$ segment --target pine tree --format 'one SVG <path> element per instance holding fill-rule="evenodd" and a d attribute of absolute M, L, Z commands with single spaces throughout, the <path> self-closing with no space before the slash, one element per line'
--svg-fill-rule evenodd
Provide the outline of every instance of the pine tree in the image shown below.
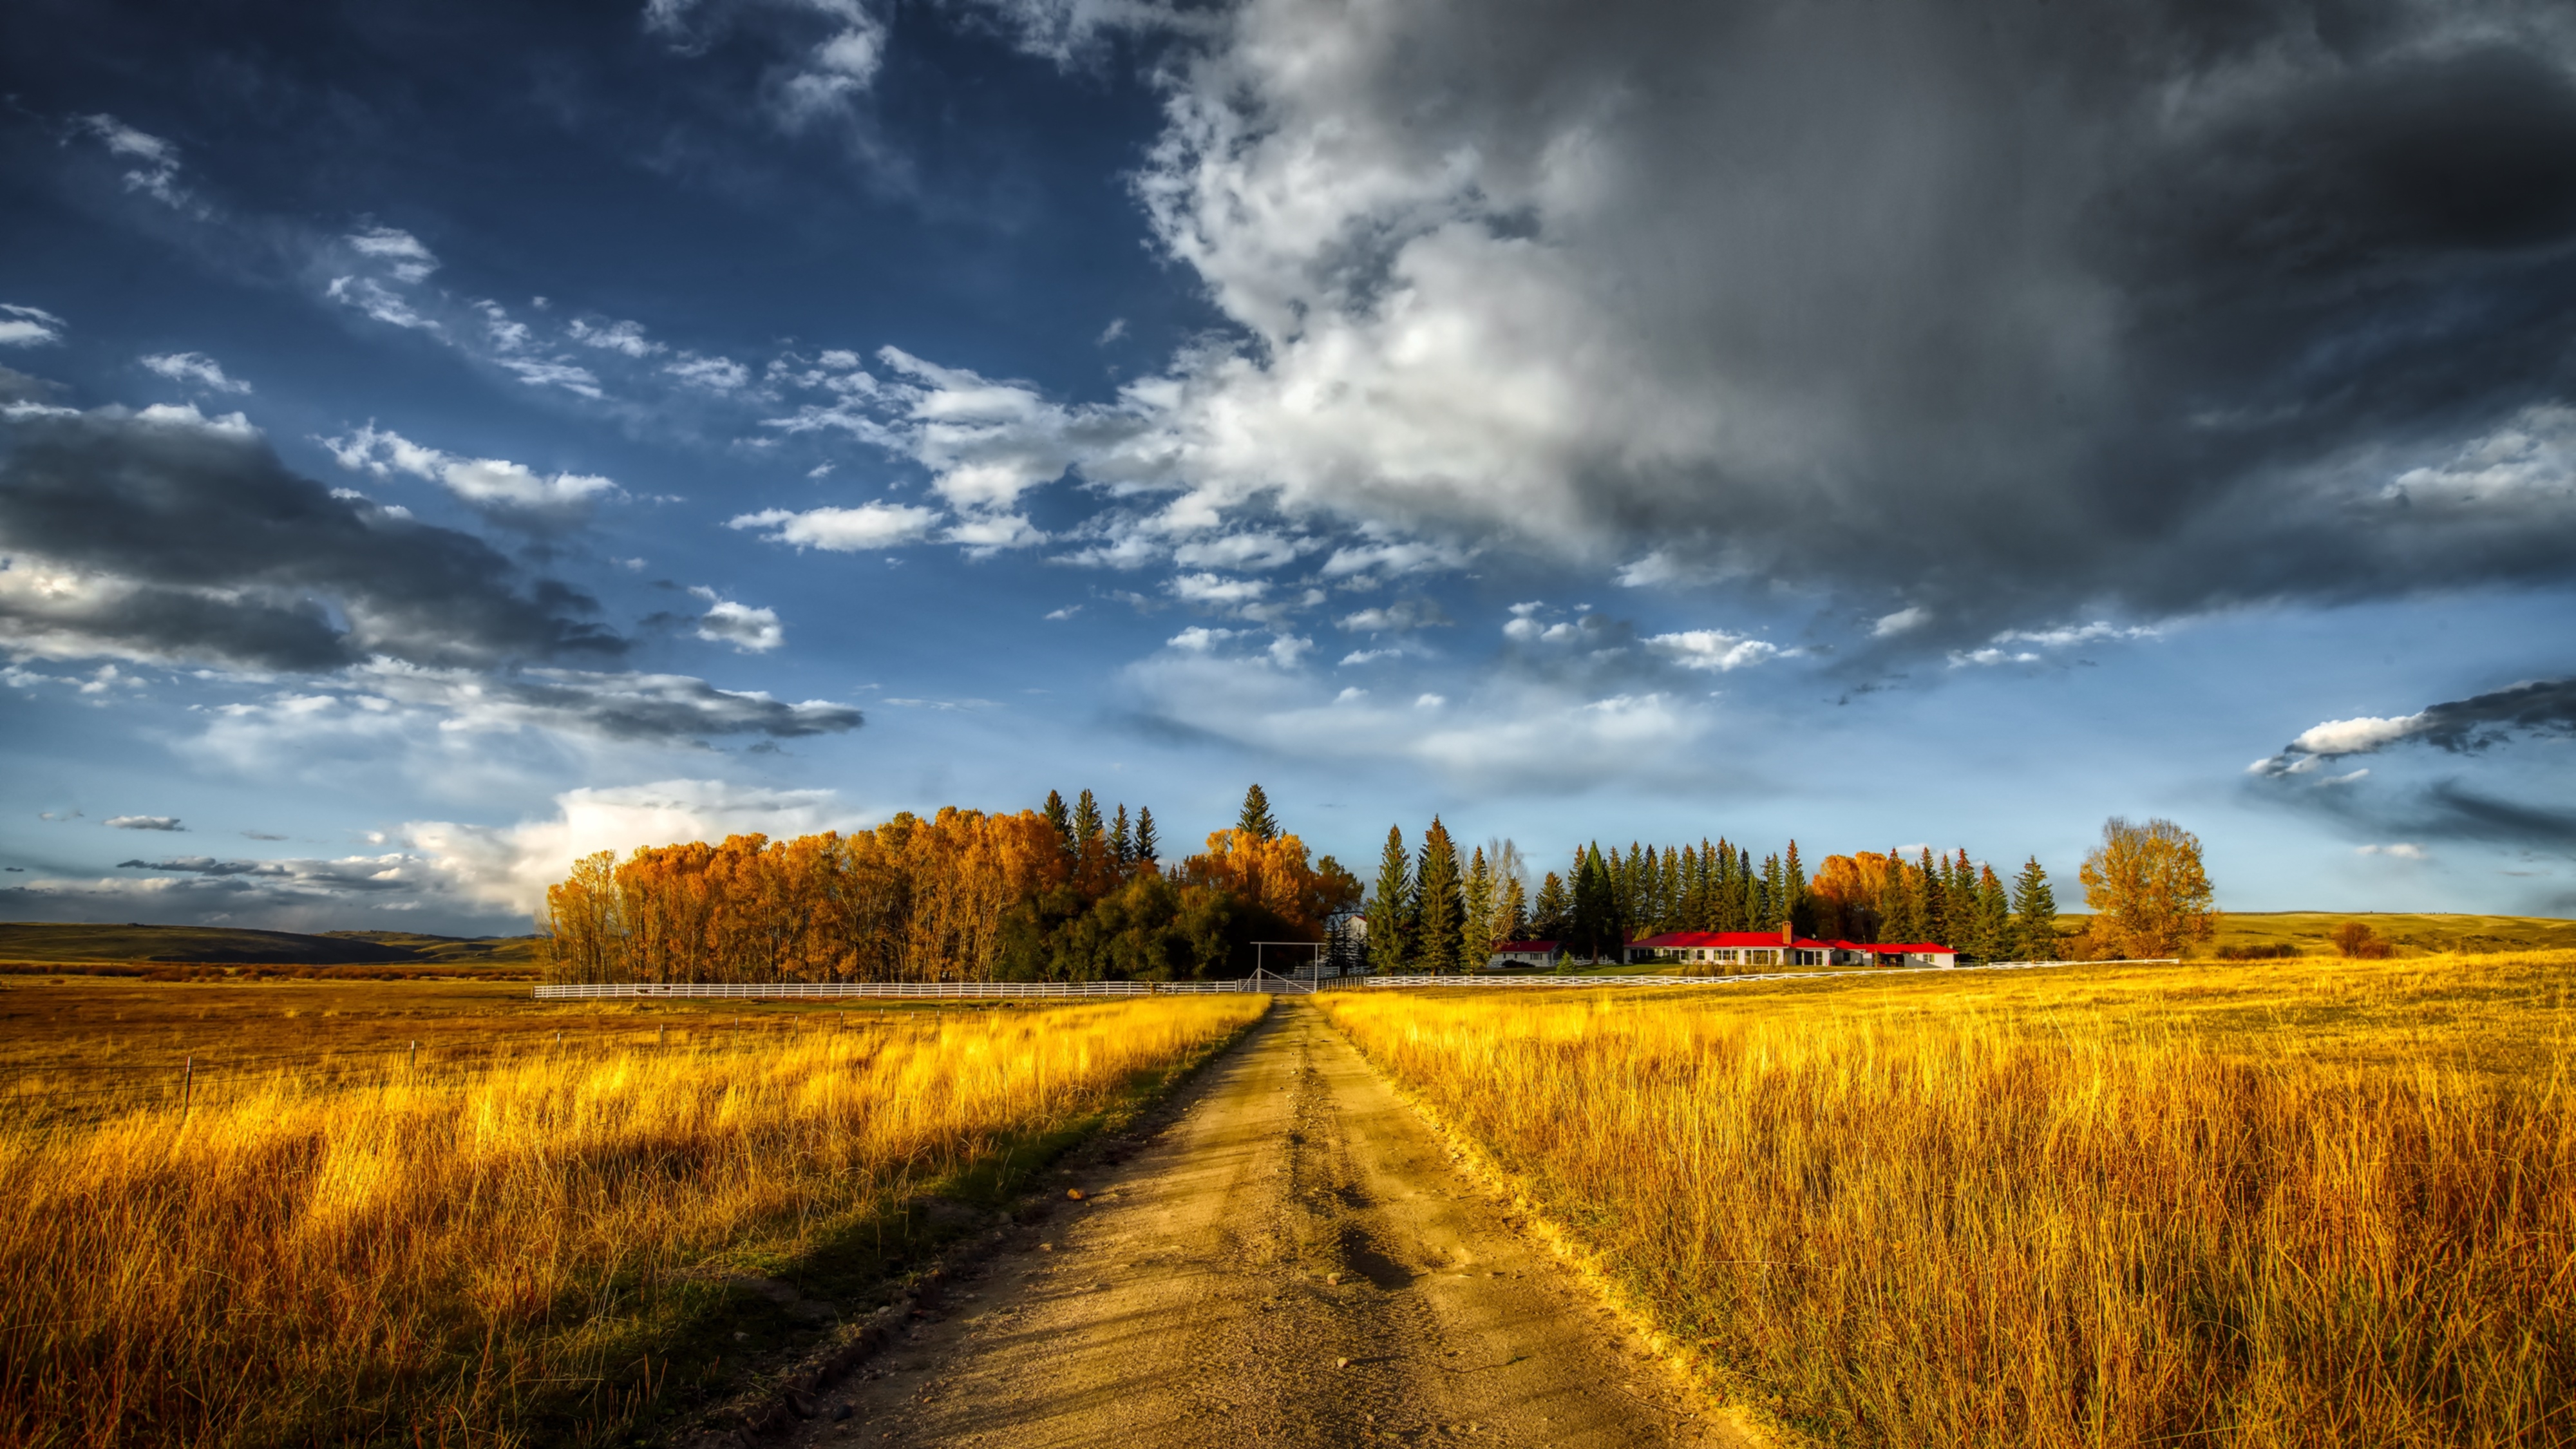
<path fill-rule="evenodd" d="M 1460 962 L 1467 969 L 1481 969 L 1490 961 L 1496 901 L 1495 884 L 1482 847 L 1476 847 L 1472 854 L 1464 885 L 1464 912 L 1465 928 Z"/>
<path fill-rule="evenodd" d="M 1623 960 L 1626 934 L 1618 902 L 1614 872 L 1595 843 L 1584 855 L 1572 889 L 1570 947 L 1596 963 L 1607 953 L 1615 960 Z"/>
<path fill-rule="evenodd" d="M 1664 854 L 1658 888 L 1657 931 L 1683 930 L 1687 901 L 1683 865 L 1683 852 L 1667 848 Z"/>
<path fill-rule="evenodd" d="M 1264 841 L 1274 840 L 1280 833 L 1279 826 L 1271 814 L 1266 794 L 1256 782 L 1248 790 L 1243 802 L 1236 828 Z"/>
<path fill-rule="evenodd" d="M 1453 840 L 1437 815 L 1424 836 L 1415 876 L 1418 928 L 1415 956 L 1420 968 L 1435 974 L 1449 974 L 1459 968 L 1465 927 L 1461 872 Z"/>
<path fill-rule="evenodd" d="M 1072 830 L 1069 814 L 1059 792 L 1050 789 L 1043 812 L 1056 834 L 1061 846 L 1070 849 Z"/>
<path fill-rule="evenodd" d="M 1121 802 L 1116 808 L 1113 826 L 1110 835 L 1110 845 L 1113 858 L 1121 867 L 1133 863 L 1136 858 L 1133 836 L 1126 806 Z"/>
<path fill-rule="evenodd" d="M 2007 959 L 2013 952 L 2013 926 L 2010 904 L 2003 884 L 1989 864 L 1980 867 L 1977 888 L 1977 926 L 1975 951 L 1980 959 L 1988 961 Z"/>
<path fill-rule="evenodd" d="M 2013 886 L 2011 904 L 2013 910 L 2017 952 L 2026 960 L 2056 960 L 2060 949 L 2056 924 L 2057 909 L 2048 875 L 2033 855 L 2017 875 Z"/>
<path fill-rule="evenodd" d="M 1565 940 L 1571 935 L 1572 896 L 1564 878 L 1557 872 L 1546 872 L 1532 909 L 1529 925 L 1530 939 Z"/>
<path fill-rule="evenodd" d="M 1800 935 L 1812 935 L 1814 924 L 1807 879 L 1796 842 L 1792 838 L 1785 852 L 1783 875 L 1784 901 L 1782 915 Z"/>
<path fill-rule="evenodd" d="M 1498 911 L 1496 937 L 1508 941 L 1527 939 L 1529 923 L 1527 894 L 1521 879 L 1517 875 L 1504 877 L 1501 903 Z"/>
<path fill-rule="evenodd" d="M 1924 917 L 1924 889 L 1916 868 L 1892 848 L 1888 853 L 1888 871 L 1879 907 L 1880 921 L 1878 941 L 1895 944 L 1923 943 L 1928 933 Z"/>
<path fill-rule="evenodd" d="M 1081 791 L 1072 814 L 1073 836 L 1078 850 L 1088 854 L 1103 834 L 1103 821 L 1092 790 Z"/>
<path fill-rule="evenodd" d="M 1748 847 L 1737 847 L 1734 913 L 1737 921 L 1733 928 L 1738 931 L 1756 931 L 1762 928 L 1762 902 L 1760 898 L 1760 879 L 1754 871 Z"/>
<path fill-rule="evenodd" d="M 1400 972 L 1408 965 L 1407 919 L 1411 913 L 1413 886 L 1409 857 L 1399 827 L 1392 825 L 1381 857 L 1381 866 L 1366 912 L 1370 968 L 1379 975 Z"/>
<path fill-rule="evenodd" d="M 1935 944 L 1952 944 L 1953 924 L 1947 879 L 1948 870 L 1946 860 L 1937 863 L 1927 846 L 1920 852 L 1918 869 L 1922 883 L 1921 923 L 1924 934 L 1916 939 Z"/>
<path fill-rule="evenodd" d="M 1154 865 L 1158 860 L 1159 845 L 1151 813 L 1149 808 L 1140 807 L 1137 818 L 1134 849 L 1134 859 L 1148 865 Z"/>

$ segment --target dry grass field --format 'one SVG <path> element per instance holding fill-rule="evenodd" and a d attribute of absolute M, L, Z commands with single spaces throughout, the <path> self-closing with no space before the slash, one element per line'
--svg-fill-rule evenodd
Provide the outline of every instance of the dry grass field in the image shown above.
<path fill-rule="evenodd" d="M 2488 1445 L 2576 1443 L 2576 951 L 2547 953 L 1923 976 L 1664 993 L 1333 994 L 1326 1009 L 1359 1044 L 1572 1233 L 1622 1291 L 1725 1387 L 1825 1442 L 1861 1445 Z"/>
<path fill-rule="evenodd" d="M 522 988 L 428 983 L 167 984 L 17 977 L 0 984 L 0 1068 L 9 1083 L 0 1167 L 13 1199 L 0 1240 L 0 1442 L 13 1445 L 607 1442 L 693 1384 L 722 1382 L 736 1337 L 802 1333 L 743 1283 L 752 1274 L 795 1277 L 812 1297 L 865 1290 L 899 1257 L 921 1193 L 991 1203 L 1007 1177 L 1234 1034 L 1267 1004 L 1262 997 L 1207 997 L 1009 1010 L 601 1010 L 532 1004 Z M 199 1072 L 183 1108 L 178 1064 L 192 1055 Z"/>

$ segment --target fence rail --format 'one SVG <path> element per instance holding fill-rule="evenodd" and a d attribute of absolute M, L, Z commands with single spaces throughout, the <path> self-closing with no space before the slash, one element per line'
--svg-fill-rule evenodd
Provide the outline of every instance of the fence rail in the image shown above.
<path fill-rule="evenodd" d="M 1380 989 L 1534 987 L 1547 988 L 1651 987 L 1708 987 L 1844 977 L 1882 977 L 1899 974 L 1928 974 L 2041 969 L 2078 965 L 2145 964 L 2178 964 L 2180 958 L 2139 958 L 2113 961 L 2052 961 L 1996 962 L 1964 967 L 1859 967 L 1835 970 L 1719 975 L 1543 975 L 1521 976 L 1467 975 L 1395 975 L 1354 978 L 1357 985 Z"/>
<path fill-rule="evenodd" d="M 1170 982 L 894 982 L 665 983 L 542 984 L 534 988 L 535 1000 L 562 1000 L 613 998 L 817 999 L 879 998 L 930 999 L 1063 998 L 1296 991 L 1312 990 L 1306 981 L 1290 982 L 1274 975 L 1237 980 Z"/>

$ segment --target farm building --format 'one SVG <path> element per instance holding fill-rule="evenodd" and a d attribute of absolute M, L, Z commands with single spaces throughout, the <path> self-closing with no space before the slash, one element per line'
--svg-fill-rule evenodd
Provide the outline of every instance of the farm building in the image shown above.
<path fill-rule="evenodd" d="M 1512 941 L 1497 945 L 1490 956 L 1487 965 L 1488 969 L 1507 967 L 1526 967 L 1553 968 L 1566 953 L 1561 941 Z"/>
<path fill-rule="evenodd" d="M 1761 969 L 1874 965 L 1924 967 L 1953 967 L 1957 953 L 1948 946 L 1932 943 L 1868 943 L 1800 938 L 1785 925 L 1779 932 L 1670 932 L 1629 942 L 1625 959 L 1631 964 L 1652 963 Z"/>

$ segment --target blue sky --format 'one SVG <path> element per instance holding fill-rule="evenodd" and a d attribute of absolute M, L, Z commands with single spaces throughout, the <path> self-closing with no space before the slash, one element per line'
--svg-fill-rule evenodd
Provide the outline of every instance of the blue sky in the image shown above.
<path fill-rule="evenodd" d="M 1924 844 L 2071 874 L 2106 815 L 2167 815 L 2203 836 L 2227 908 L 2576 910 L 2576 629 L 2576 24 L 2523 5 L 2138 7 L 2083 22 L 2042 8 L 1968 25 L 1947 5 L 1234 4 L 1034 0 L 651 0 L 651 4 L 231 10 L 26 3 L 0 19 L 0 740 L 0 917 L 510 931 L 574 853 L 729 832 L 849 828 L 944 804 L 1019 809 L 1054 788 L 1152 807 L 1175 848 L 1226 822 L 1253 779 L 1308 841 L 1365 871 L 1390 823 L 1513 838 L 1544 868 L 1582 839 L 1797 841 L 1806 855 Z"/>

